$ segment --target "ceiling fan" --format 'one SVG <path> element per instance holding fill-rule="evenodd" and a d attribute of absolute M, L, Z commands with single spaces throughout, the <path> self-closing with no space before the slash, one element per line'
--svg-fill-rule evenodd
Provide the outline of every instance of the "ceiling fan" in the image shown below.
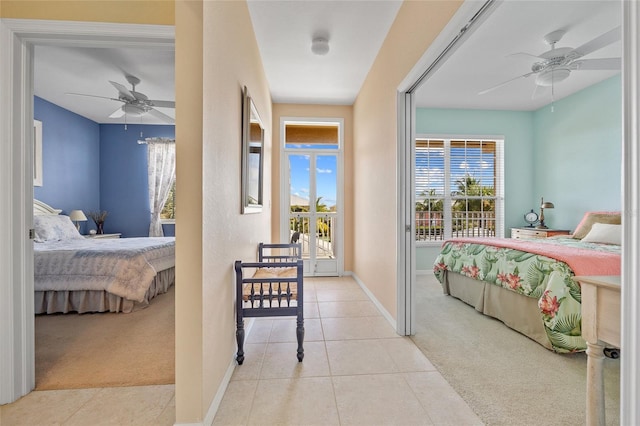
<path fill-rule="evenodd" d="M 70 95 L 93 97 L 122 102 L 124 104 L 111 114 L 109 118 L 119 118 L 126 115 L 127 116 L 139 117 L 148 114 L 167 123 L 173 124 L 176 121 L 171 117 L 154 108 L 156 107 L 167 108 L 175 108 L 175 102 L 163 100 L 150 100 L 146 95 L 135 90 L 136 86 L 140 83 L 140 79 L 132 75 L 125 75 L 126 80 L 132 85 L 131 91 L 123 85 L 113 81 L 108 81 L 118 90 L 118 98 L 113 98 L 94 95 L 75 93 L 66 93 Z"/>
<path fill-rule="evenodd" d="M 526 55 L 541 59 L 531 65 L 531 71 L 479 92 L 479 95 L 485 94 L 504 86 L 516 80 L 536 75 L 535 83 L 536 87 L 532 97 L 535 97 L 540 88 L 551 87 L 553 91 L 553 85 L 567 79 L 572 71 L 591 70 L 619 70 L 621 66 L 621 58 L 580 59 L 593 52 L 603 48 L 621 39 L 621 27 L 617 27 L 576 48 L 565 47 L 555 48 L 557 44 L 567 32 L 563 30 L 554 31 L 544 36 L 544 40 L 551 49 L 539 55 L 533 55 L 526 53 L 515 53 L 508 56 L 519 55 Z"/>

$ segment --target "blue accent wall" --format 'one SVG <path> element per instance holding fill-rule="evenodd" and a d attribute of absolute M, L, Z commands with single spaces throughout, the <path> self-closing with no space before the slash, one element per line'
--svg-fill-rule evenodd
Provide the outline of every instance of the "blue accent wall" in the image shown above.
<path fill-rule="evenodd" d="M 80 209 L 86 212 L 104 210 L 108 212 L 104 227 L 105 233 L 121 233 L 123 237 L 148 237 L 150 218 L 148 202 L 147 156 L 146 145 L 137 144 L 138 140 L 150 137 L 175 137 L 175 125 L 127 125 L 127 130 L 123 124 L 99 124 L 35 96 L 34 101 L 34 118 L 43 122 L 43 187 L 34 187 L 34 197 L 68 214 L 71 210 Z M 81 224 L 81 233 L 85 234 L 96 227 L 90 219 Z M 175 225 L 164 225 L 165 236 L 175 236 Z"/>
<path fill-rule="evenodd" d="M 540 198 L 553 202 L 556 208 L 545 211 L 545 222 L 552 228 L 573 230 L 586 210 L 621 210 L 622 112 L 621 79 L 618 75 L 556 102 L 551 112 L 551 105 L 529 112 L 439 109 L 418 108 L 416 112 L 416 130 L 418 134 L 449 135 L 480 135 L 505 136 L 505 233 L 508 238 L 510 227 L 524 226 L 523 214 L 533 208 L 539 214 Z M 417 270 L 430 271 L 439 250 L 438 246 L 418 247 L 416 256 Z"/>
<path fill-rule="evenodd" d="M 100 209 L 100 131 L 99 124 L 38 97 L 34 97 L 34 118 L 42 122 L 43 182 L 43 186 L 34 188 L 34 197 L 56 208 L 62 209 L 64 214 L 69 214 L 71 210 L 80 209 L 85 212 Z M 87 233 L 89 221 L 81 224 L 81 233 Z"/>
<path fill-rule="evenodd" d="M 123 124 L 101 124 L 100 129 L 100 153 L 101 157 L 100 180 L 101 208 L 109 212 L 105 225 L 105 233 L 122 233 L 122 237 L 147 237 L 149 233 L 150 217 L 147 169 L 147 146 L 136 142 L 149 137 L 160 137 L 175 138 L 175 125 L 127 125 L 127 130 Z M 164 225 L 166 236 L 175 235 L 173 225 Z"/>

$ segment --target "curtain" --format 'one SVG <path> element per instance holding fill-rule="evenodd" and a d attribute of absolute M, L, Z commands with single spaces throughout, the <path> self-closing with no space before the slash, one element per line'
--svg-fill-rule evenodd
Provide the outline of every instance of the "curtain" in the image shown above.
<path fill-rule="evenodd" d="M 146 140 L 148 151 L 148 174 L 150 215 L 151 217 L 149 231 L 149 237 L 160 237 L 164 236 L 160 216 L 168 197 L 171 188 L 175 179 L 175 140 L 162 138 L 147 138 Z"/>

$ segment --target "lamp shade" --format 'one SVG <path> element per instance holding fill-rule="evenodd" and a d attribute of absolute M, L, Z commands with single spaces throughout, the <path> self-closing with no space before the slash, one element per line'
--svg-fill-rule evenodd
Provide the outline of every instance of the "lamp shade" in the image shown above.
<path fill-rule="evenodd" d="M 541 206 L 541 208 L 546 209 L 550 209 L 554 208 L 554 204 L 551 202 L 543 202 Z"/>
<path fill-rule="evenodd" d="M 69 216 L 72 221 L 77 222 L 82 221 L 86 221 L 88 220 L 86 216 L 83 212 L 82 210 L 72 210 Z"/>

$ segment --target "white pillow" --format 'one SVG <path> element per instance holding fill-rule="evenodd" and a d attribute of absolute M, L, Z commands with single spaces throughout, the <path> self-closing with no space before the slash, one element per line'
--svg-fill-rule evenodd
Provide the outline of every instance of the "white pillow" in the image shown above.
<path fill-rule="evenodd" d="M 594 223 L 590 231 L 581 241 L 588 242 L 621 245 L 622 229 L 622 225 L 599 223 Z"/>
<path fill-rule="evenodd" d="M 42 242 L 75 239 L 81 239 L 83 238 L 79 233 L 69 216 L 61 215 L 34 215 L 35 242 Z"/>

